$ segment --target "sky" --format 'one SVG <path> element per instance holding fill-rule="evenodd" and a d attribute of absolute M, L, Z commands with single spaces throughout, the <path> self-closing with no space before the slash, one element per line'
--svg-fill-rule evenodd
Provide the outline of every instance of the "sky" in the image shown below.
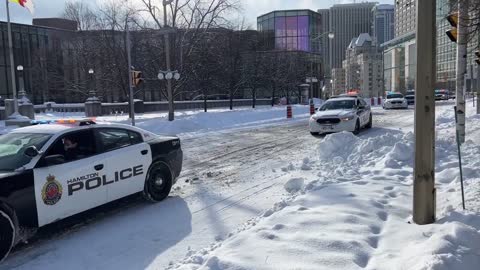
<path fill-rule="evenodd" d="M 354 2 L 347 0 L 238 0 L 242 5 L 243 10 L 242 12 L 245 17 L 246 23 L 253 28 L 256 28 L 256 17 L 274 10 L 289 9 L 310 9 L 315 10 L 324 8 L 328 8 L 334 4 L 349 3 Z M 67 0 L 32 0 L 35 5 L 35 18 L 56 17 L 60 16 L 62 12 L 64 4 Z M 16 4 L 13 3 L 10 5 L 11 9 L 11 19 L 13 22 L 31 24 L 32 15 L 25 9 Z M 0 20 L 6 21 L 5 0 L 0 0 Z M 93 7 L 102 0 L 82 0 L 92 4 Z M 377 2 L 382 3 L 393 4 L 394 0 L 377 0 Z"/>

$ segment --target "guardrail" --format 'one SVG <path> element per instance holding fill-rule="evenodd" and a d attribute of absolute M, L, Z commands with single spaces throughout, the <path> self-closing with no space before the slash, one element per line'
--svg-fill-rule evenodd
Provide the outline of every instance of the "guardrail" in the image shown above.
<path fill-rule="evenodd" d="M 54 103 L 46 103 L 41 105 L 34 105 L 35 113 L 85 113 L 85 103 L 58 104 Z M 137 101 L 135 104 L 135 112 L 138 113 L 157 112 L 168 111 L 168 101 L 152 102 L 147 102 Z M 125 102 L 126 103 L 102 103 L 102 114 L 107 115 L 123 113 L 128 113 L 129 109 L 129 104 Z M 204 109 L 204 100 L 197 100 L 195 101 L 175 101 L 175 110 L 187 110 Z M 211 109 L 214 108 L 227 108 L 231 105 L 229 100 L 207 100 L 207 108 Z M 252 106 L 252 99 L 233 99 L 233 107 L 241 107 Z M 256 105 L 259 106 L 271 105 L 271 99 L 256 99 Z M 5 108 L 0 106 L 0 120 L 4 120 L 6 118 L 5 113 Z"/>

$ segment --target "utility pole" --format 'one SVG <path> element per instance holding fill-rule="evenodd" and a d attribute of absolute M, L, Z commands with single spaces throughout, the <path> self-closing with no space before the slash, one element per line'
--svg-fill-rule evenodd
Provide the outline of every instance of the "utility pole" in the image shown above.
<path fill-rule="evenodd" d="M 464 90 L 467 65 L 467 55 L 468 33 L 468 12 L 469 0 L 459 0 L 458 3 L 458 33 L 457 54 L 456 77 L 456 105 L 458 118 L 458 122 L 456 127 L 459 135 L 459 140 L 462 145 L 465 141 L 465 116 L 466 112 L 465 95 L 465 90 Z"/>
<path fill-rule="evenodd" d="M 171 80 L 167 80 L 167 93 L 168 101 L 169 113 L 168 117 L 169 121 L 173 121 L 174 119 L 174 105 L 172 87 L 172 82 Z M 169 33 L 169 31 L 165 31 L 164 39 L 165 39 L 166 64 L 166 68 L 169 73 L 171 70 L 170 46 Z M 164 18 L 164 28 L 168 28 L 167 21 L 168 23 L 167 16 L 167 5 L 171 4 L 173 0 L 163 0 Z"/>
<path fill-rule="evenodd" d="M 129 87 L 129 94 L 130 110 L 130 114 L 132 126 L 135 126 L 135 121 L 134 100 L 133 80 L 132 76 L 133 76 L 132 72 L 131 53 L 130 35 L 128 22 L 128 18 L 127 17 L 126 30 L 126 42 L 128 63 L 128 67 Z"/>
<path fill-rule="evenodd" d="M 10 15 L 9 4 L 9 0 L 6 0 L 7 20 L 7 26 L 8 44 L 9 48 L 10 66 L 11 76 L 12 94 L 14 102 L 14 112 L 9 118 L 13 119 L 18 117 L 19 113 L 18 107 L 17 92 L 16 83 L 14 58 L 13 45 Z"/>
<path fill-rule="evenodd" d="M 415 101 L 415 157 L 414 180 L 413 213 L 413 221 L 417 224 L 421 225 L 435 223 L 436 200 L 435 179 L 435 106 L 434 87 L 436 76 L 436 0 L 423 0 L 417 2 L 417 20 L 416 25 L 417 47 L 417 61 Z"/>

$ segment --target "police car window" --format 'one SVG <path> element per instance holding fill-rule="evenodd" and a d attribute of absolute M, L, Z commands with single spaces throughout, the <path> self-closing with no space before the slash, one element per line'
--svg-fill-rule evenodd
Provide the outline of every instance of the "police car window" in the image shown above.
<path fill-rule="evenodd" d="M 27 164 L 31 161 L 31 158 L 23 154 L 28 147 L 35 146 L 39 151 L 52 136 L 48 134 L 28 134 L 14 133 L 10 133 L 0 136 L 0 171 L 12 171 L 18 169 Z"/>
<path fill-rule="evenodd" d="M 96 148 L 92 130 L 83 130 L 69 133 L 59 138 L 50 148 L 47 152 L 45 156 L 47 157 L 58 156 L 64 159 L 64 162 L 68 162 L 78 160 L 92 156 L 96 154 Z"/>
<path fill-rule="evenodd" d="M 138 138 L 136 139 L 135 135 L 131 135 L 135 133 L 127 130 L 121 129 L 98 129 L 99 142 L 101 143 L 103 151 L 109 151 L 125 147 L 134 144 L 138 143 Z"/>
<path fill-rule="evenodd" d="M 138 144 L 143 142 L 143 140 L 142 136 L 138 133 L 133 131 L 129 131 L 130 140 L 132 144 Z"/>
<path fill-rule="evenodd" d="M 367 104 L 364 100 L 360 100 L 361 105 L 363 106 L 367 106 Z"/>

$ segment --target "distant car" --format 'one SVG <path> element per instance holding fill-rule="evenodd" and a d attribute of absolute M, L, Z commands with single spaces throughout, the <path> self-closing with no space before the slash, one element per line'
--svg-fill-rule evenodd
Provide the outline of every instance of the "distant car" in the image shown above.
<path fill-rule="evenodd" d="M 456 99 L 456 92 L 455 91 L 451 91 L 450 93 L 449 91 L 449 98 L 452 99 Z"/>
<path fill-rule="evenodd" d="M 450 99 L 450 95 L 448 90 L 442 89 L 440 90 L 435 90 L 435 99 L 436 101 L 441 100 L 448 100 Z"/>
<path fill-rule="evenodd" d="M 413 90 L 408 90 L 405 96 L 405 98 L 407 101 L 408 105 L 414 105 L 415 103 L 415 91 Z"/>
<path fill-rule="evenodd" d="M 25 238 L 20 232 L 33 230 L 54 222 L 136 193 L 142 193 L 147 201 L 158 202 L 166 198 L 181 171 L 183 156 L 179 138 L 160 136 L 141 129 L 125 125 L 109 124 L 97 124 L 90 120 L 54 120 L 35 122 L 35 125 L 17 129 L 0 136 L 0 261 L 4 259 L 18 240 Z"/>
<path fill-rule="evenodd" d="M 331 133 L 346 131 L 353 132 L 354 134 L 358 134 L 362 128 L 372 128 L 372 114 L 370 106 L 361 98 L 353 97 L 335 97 L 326 101 L 309 120 L 309 128 L 312 135 Z"/>
<path fill-rule="evenodd" d="M 383 105 L 383 109 L 408 109 L 408 102 L 406 98 L 400 93 L 389 93 L 384 101 Z"/>

